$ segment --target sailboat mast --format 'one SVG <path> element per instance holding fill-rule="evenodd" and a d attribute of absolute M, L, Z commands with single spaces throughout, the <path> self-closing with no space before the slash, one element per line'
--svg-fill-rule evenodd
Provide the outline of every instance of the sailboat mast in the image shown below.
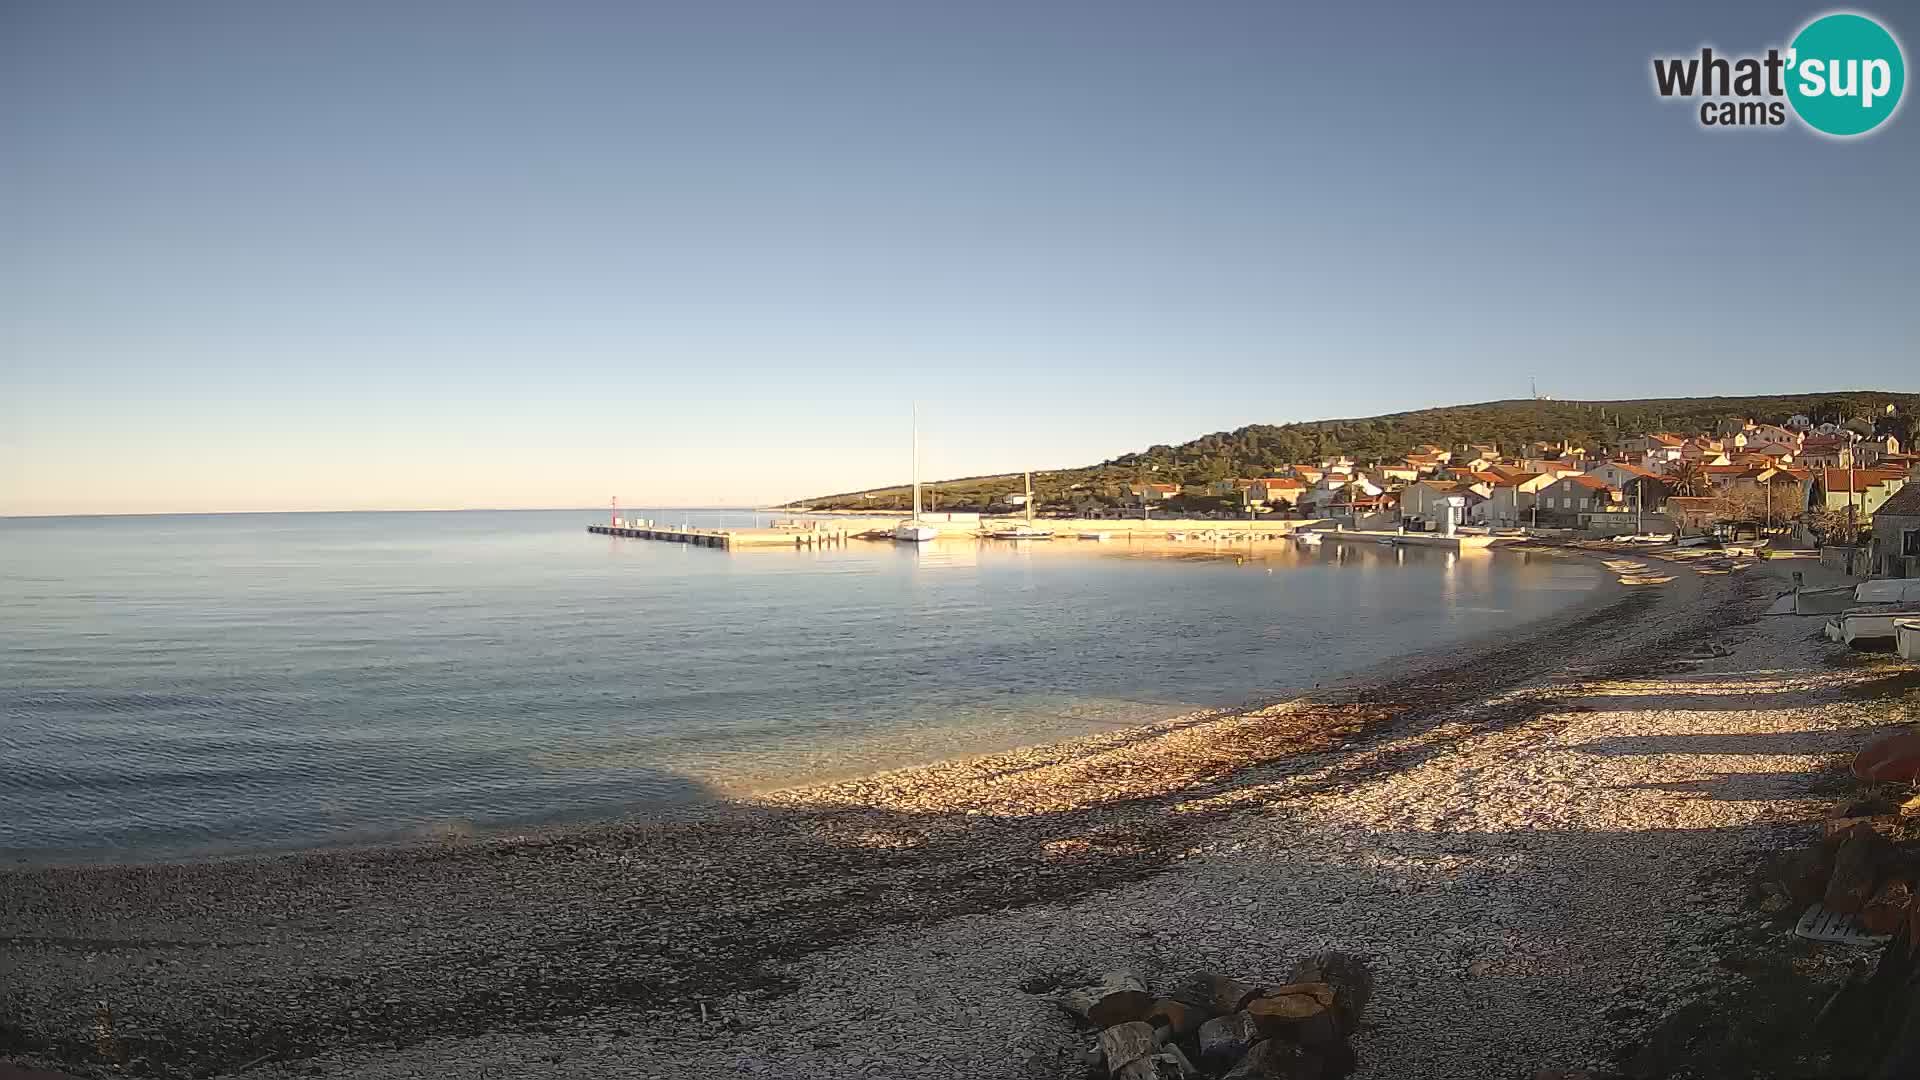
<path fill-rule="evenodd" d="M 1029 525 L 1033 522 L 1033 498 L 1031 482 L 1031 474 L 1028 470 L 1025 474 L 1025 496 L 1026 518 Z"/>
<path fill-rule="evenodd" d="M 922 506 L 917 418 L 917 403 L 913 410 L 912 439 L 912 459 L 913 519 L 916 523 L 920 520 Z"/>

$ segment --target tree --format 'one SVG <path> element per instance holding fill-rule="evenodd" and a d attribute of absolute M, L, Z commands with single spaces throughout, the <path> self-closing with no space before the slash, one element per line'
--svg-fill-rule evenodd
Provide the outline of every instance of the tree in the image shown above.
<path fill-rule="evenodd" d="M 1858 531 L 1855 523 L 1844 509 L 1838 510 L 1822 506 L 1809 511 L 1806 517 L 1808 528 L 1822 544 L 1851 544 L 1857 539 Z"/>
<path fill-rule="evenodd" d="M 1704 465 L 1698 460 L 1688 460 L 1682 459 L 1665 477 L 1665 482 L 1673 495 L 1687 497 L 1701 497 L 1707 495 L 1710 484 Z"/>

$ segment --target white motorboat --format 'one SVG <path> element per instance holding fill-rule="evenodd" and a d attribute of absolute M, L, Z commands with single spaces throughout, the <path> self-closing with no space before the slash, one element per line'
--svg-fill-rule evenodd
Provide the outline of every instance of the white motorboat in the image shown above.
<path fill-rule="evenodd" d="M 1895 621 L 1896 637 L 1896 651 L 1905 660 L 1920 662 L 1920 619 L 1906 619 Z"/>
<path fill-rule="evenodd" d="M 1104 531 L 1082 531 L 1077 534 L 1078 539 L 1092 541 L 1104 541 L 1110 539 L 1112 534 Z"/>
<path fill-rule="evenodd" d="M 1323 543 L 1323 539 L 1320 533 L 1316 531 L 1301 531 L 1293 534 L 1293 539 L 1299 544 L 1305 546 L 1316 546 Z"/>
<path fill-rule="evenodd" d="M 1920 618 L 1920 608 L 1899 605 L 1884 607 L 1854 608 L 1836 615 L 1826 623 L 1825 633 L 1830 640 L 1854 647 L 1890 642 L 1896 638 L 1896 623 Z"/>
<path fill-rule="evenodd" d="M 931 541 L 937 537 L 938 531 L 920 520 L 922 510 L 916 404 L 913 415 L 912 442 L 912 485 L 913 515 L 911 519 L 896 526 L 893 531 L 893 538 L 897 541 L 916 543 Z"/>

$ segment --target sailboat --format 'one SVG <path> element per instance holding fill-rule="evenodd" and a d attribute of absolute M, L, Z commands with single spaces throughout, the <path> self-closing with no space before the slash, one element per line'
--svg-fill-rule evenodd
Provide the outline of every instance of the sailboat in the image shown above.
<path fill-rule="evenodd" d="M 1033 525 L 1033 499 L 1030 470 L 1025 475 L 1025 484 L 1026 498 L 1025 503 L 1027 520 L 1025 524 L 998 529 L 987 533 L 989 538 L 1007 540 L 1050 540 L 1054 536 L 1050 531 L 1037 528 Z"/>
<path fill-rule="evenodd" d="M 898 541 L 917 543 L 931 541 L 938 535 L 937 530 L 921 521 L 921 486 L 919 462 L 919 449 L 916 405 L 914 412 L 912 435 L 912 471 L 913 515 L 911 519 L 896 526 L 893 531 L 893 538 Z"/>

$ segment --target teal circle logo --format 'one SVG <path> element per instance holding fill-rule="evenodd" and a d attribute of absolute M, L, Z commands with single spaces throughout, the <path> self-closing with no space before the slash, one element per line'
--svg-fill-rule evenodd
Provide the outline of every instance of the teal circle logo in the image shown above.
<path fill-rule="evenodd" d="M 1904 56 L 1893 35 L 1871 18 L 1851 13 L 1835 13 L 1818 18 L 1803 28 L 1791 43 L 1787 63 L 1787 95 L 1796 114 L 1813 129 L 1832 136 L 1847 137 L 1867 133 L 1886 121 L 1897 109 L 1904 89 Z"/>

